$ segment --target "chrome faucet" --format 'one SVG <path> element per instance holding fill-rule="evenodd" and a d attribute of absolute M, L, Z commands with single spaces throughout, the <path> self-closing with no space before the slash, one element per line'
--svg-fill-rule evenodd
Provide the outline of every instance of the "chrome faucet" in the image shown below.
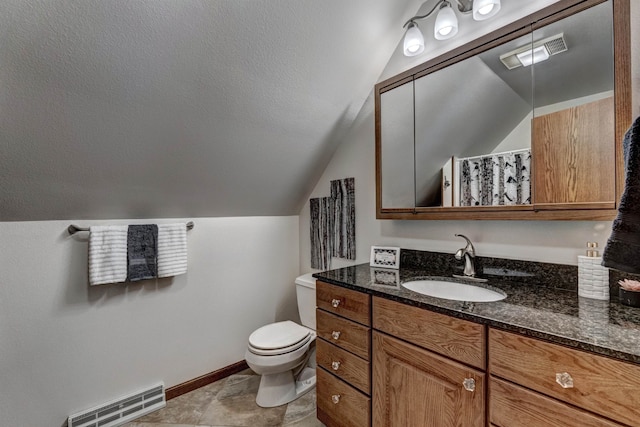
<path fill-rule="evenodd" d="M 459 249 L 455 254 L 455 259 L 460 260 L 464 258 L 465 264 L 463 273 L 465 277 L 475 277 L 475 269 L 474 265 L 475 251 L 474 247 L 471 241 L 465 236 L 461 234 L 455 234 L 456 237 L 461 237 L 465 239 L 467 244 L 464 248 Z"/>

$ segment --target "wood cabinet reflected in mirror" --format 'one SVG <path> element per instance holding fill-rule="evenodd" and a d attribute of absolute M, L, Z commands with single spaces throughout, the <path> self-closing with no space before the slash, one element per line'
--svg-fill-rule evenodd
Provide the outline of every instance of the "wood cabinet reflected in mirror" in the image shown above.
<path fill-rule="evenodd" d="M 555 4 L 479 39 L 376 85 L 376 163 L 377 219 L 522 219 L 597 220 L 614 218 L 624 176 L 621 148 L 622 136 L 631 122 L 629 11 L 629 0 L 562 0 Z"/>

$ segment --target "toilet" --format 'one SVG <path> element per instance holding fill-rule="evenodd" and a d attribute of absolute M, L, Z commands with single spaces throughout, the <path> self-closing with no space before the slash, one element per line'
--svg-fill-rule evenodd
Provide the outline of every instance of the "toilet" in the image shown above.
<path fill-rule="evenodd" d="M 247 349 L 245 353 L 245 359 L 249 367 L 256 373 L 262 375 L 255 403 L 262 407 L 274 407 L 289 403 L 312 389 L 316 383 L 315 362 L 316 316 L 315 312 L 316 306 L 315 291 L 316 279 L 312 277 L 312 272 L 295 278 L 298 309 L 301 321 L 301 325 L 291 321 L 276 322 L 259 328 L 250 335 Z"/>

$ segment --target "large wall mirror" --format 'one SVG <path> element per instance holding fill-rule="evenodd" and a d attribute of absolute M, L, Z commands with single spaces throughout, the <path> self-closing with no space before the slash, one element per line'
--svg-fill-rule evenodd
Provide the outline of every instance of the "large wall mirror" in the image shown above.
<path fill-rule="evenodd" d="M 377 217 L 384 219 L 613 219 L 622 183 L 620 150 L 622 135 L 630 123 L 629 0 L 565 0 L 445 55 L 376 85 L 376 147 Z"/>

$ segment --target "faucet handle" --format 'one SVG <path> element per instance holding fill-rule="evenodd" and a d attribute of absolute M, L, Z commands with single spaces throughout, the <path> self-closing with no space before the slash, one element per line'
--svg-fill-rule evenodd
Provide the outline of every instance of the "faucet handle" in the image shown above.
<path fill-rule="evenodd" d="M 472 243 L 469 238 L 464 235 L 460 234 L 455 234 L 456 237 L 460 237 L 464 238 L 467 244 L 465 248 L 464 247 L 464 252 L 460 249 L 456 254 L 456 259 L 461 259 L 465 252 L 469 254 L 472 257 L 476 256 L 475 255 L 475 249 Z"/>

